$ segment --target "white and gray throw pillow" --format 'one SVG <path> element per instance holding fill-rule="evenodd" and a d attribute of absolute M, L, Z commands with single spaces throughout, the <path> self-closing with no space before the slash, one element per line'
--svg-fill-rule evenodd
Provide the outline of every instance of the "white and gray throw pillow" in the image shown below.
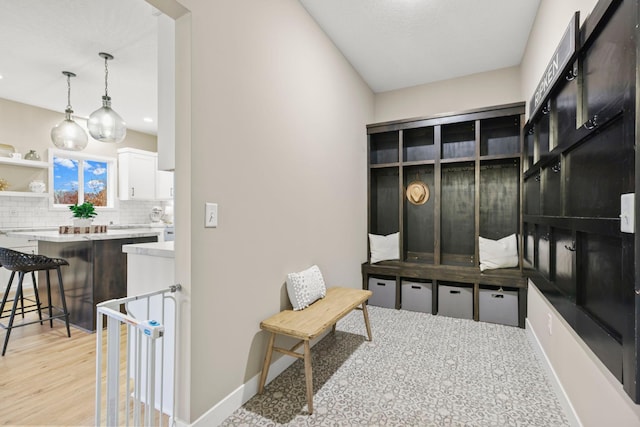
<path fill-rule="evenodd" d="M 294 310 L 302 310 L 317 300 L 326 296 L 326 289 L 324 280 L 318 265 L 313 266 L 301 272 L 288 274 L 286 282 L 288 295 Z"/>

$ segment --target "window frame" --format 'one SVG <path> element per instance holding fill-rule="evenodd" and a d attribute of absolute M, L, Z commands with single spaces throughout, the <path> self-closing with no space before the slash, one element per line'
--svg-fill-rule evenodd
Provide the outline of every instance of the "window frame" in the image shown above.
<path fill-rule="evenodd" d="M 70 151 L 58 149 L 48 149 L 48 158 L 50 166 L 49 171 L 49 181 L 51 189 L 50 206 L 54 209 L 68 209 L 69 204 L 55 204 L 54 157 L 69 159 L 78 161 L 78 204 L 84 203 L 84 190 L 85 186 L 84 175 L 84 167 L 83 165 L 85 161 L 93 161 L 106 163 L 107 173 L 107 206 L 95 206 L 96 210 L 112 210 L 117 208 L 117 182 L 116 178 L 117 174 L 117 158 Z"/>

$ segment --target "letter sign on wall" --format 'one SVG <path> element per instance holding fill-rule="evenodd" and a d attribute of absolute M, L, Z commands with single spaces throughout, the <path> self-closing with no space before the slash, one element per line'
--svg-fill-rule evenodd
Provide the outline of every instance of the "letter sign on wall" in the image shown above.
<path fill-rule="evenodd" d="M 544 72 L 542 77 L 539 82 L 529 104 L 529 118 L 533 118 L 540 108 L 549 92 L 560 76 L 564 75 L 566 69 L 576 52 L 577 44 L 577 37 L 579 33 L 578 24 L 579 26 L 579 10 L 574 15 L 561 40 Z"/>

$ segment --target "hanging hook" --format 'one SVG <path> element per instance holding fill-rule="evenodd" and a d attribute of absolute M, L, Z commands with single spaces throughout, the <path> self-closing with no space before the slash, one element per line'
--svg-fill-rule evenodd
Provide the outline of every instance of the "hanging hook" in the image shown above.
<path fill-rule="evenodd" d="M 584 125 L 584 126 L 587 130 L 591 130 L 598 126 L 597 119 L 598 121 L 598 116 L 594 114 L 593 118 L 588 120 Z"/>

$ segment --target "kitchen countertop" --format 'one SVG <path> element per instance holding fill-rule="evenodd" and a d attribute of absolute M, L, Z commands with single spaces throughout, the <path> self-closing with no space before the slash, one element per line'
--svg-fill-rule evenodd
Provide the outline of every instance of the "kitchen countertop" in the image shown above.
<path fill-rule="evenodd" d="M 165 242 L 160 242 L 144 243 L 124 245 L 122 246 L 123 252 L 129 254 L 142 255 L 166 258 L 174 258 L 174 241 L 167 241 Z"/>
<path fill-rule="evenodd" d="M 108 229 L 106 233 L 61 234 L 57 229 L 53 230 L 38 230 L 36 229 L 28 231 L 7 231 L 3 232 L 9 237 L 23 238 L 31 240 L 54 242 L 69 242 L 93 240 L 107 240 L 133 238 L 142 237 L 158 236 L 164 231 L 161 229 L 145 227 L 140 228 L 112 229 Z"/>

